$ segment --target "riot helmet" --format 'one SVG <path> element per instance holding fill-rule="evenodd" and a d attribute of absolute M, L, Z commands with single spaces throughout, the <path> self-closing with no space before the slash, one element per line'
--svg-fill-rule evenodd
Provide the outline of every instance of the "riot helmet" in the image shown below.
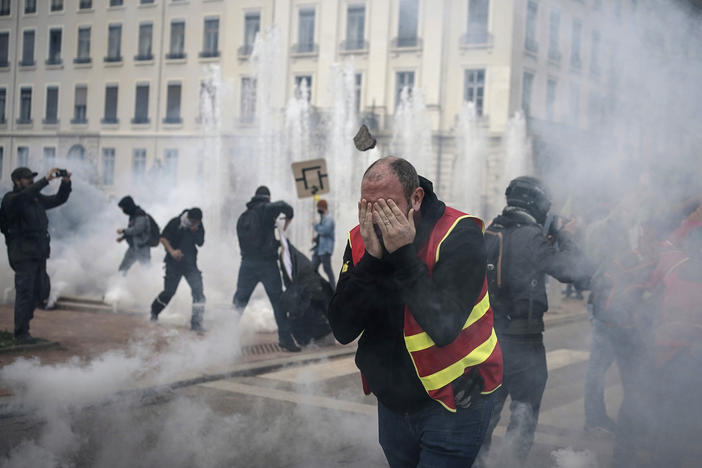
<path fill-rule="evenodd" d="M 551 206 L 551 198 L 550 193 L 546 186 L 537 178 L 529 176 L 521 176 L 512 180 L 509 184 L 505 192 L 507 205 L 524 209 L 526 211 L 535 218 L 538 223 L 542 225 L 545 223 L 547 215 Z"/>

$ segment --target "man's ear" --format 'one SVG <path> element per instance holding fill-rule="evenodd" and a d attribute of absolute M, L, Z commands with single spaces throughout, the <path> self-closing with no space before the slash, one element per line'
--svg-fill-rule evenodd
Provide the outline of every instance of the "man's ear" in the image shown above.
<path fill-rule="evenodd" d="M 413 193 L 410 200 L 411 204 L 410 208 L 414 209 L 415 213 L 419 213 L 421 206 L 425 193 L 422 187 L 417 187 Z"/>

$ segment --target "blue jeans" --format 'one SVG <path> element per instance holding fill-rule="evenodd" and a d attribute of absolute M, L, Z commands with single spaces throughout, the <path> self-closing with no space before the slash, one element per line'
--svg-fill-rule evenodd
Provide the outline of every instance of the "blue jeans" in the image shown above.
<path fill-rule="evenodd" d="M 437 403 L 433 403 L 424 408 L 413 413 L 397 413 L 390 410 L 378 401 L 379 441 L 391 468 L 402 467 L 470 467 L 475 459 L 482 444 L 492 412 L 494 401 L 493 395 L 484 395 L 467 408 L 460 408 L 454 413 L 448 411 Z"/>

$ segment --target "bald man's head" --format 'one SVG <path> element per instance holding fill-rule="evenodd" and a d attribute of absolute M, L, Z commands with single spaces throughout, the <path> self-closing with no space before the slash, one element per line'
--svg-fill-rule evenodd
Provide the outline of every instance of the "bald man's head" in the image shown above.
<path fill-rule="evenodd" d="M 364 174 L 362 182 L 367 180 L 373 182 L 379 182 L 384 179 L 389 178 L 397 178 L 402 186 L 402 190 L 406 199 L 409 200 L 414 192 L 419 186 L 419 179 L 415 168 L 405 159 L 392 156 L 387 156 L 376 161 L 370 165 Z"/>

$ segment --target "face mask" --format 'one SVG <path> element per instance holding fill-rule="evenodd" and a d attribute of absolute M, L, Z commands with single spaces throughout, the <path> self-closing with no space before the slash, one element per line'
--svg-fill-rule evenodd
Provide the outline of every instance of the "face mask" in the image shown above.
<path fill-rule="evenodd" d="M 325 214 L 323 213 L 325 212 L 321 210 L 317 210 L 317 213 L 321 215 Z"/>

